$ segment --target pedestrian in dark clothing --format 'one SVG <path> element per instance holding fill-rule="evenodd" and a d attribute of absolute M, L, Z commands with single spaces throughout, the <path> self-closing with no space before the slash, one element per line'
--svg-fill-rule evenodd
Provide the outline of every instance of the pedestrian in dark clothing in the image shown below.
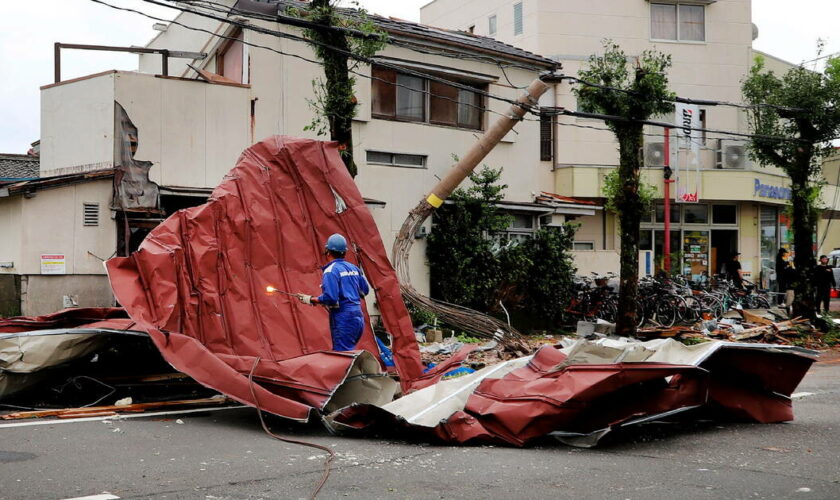
<path fill-rule="evenodd" d="M 828 265 L 828 257 L 825 255 L 820 255 L 819 263 L 814 269 L 814 282 L 816 290 L 816 309 L 818 314 L 824 303 L 824 312 L 828 314 L 830 307 L 830 299 L 831 289 L 838 287 L 834 277 L 833 268 Z"/>
<path fill-rule="evenodd" d="M 726 279 L 731 280 L 737 288 L 743 288 L 742 266 L 739 260 L 740 252 L 734 252 L 730 259 L 725 265 L 725 269 Z"/>
<path fill-rule="evenodd" d="M 789 253 L 787 249 L 783 248 L 780 248 L 777 254 L 775 266 L 776 274 L 776 281 L 778 294 L 778 303 L 780 304 L 791 305 L 787 302 L 792 302 L 792 296 L 790 301 L 787 300 L 788 291 L 792 289 L 792 278 L 793 268 L 791 263 L 786 259 Z"/>

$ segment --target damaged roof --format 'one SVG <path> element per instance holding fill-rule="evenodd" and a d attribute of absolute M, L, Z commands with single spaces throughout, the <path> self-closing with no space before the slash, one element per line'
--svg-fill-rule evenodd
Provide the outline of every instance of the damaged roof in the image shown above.
<path fill-rule="evenodd" d="M 392 17 L 386 17 L 368 12 L 369 17 L 382 29 L 395 38 L 407 39 L 420 45 L 433 46 L 445 46 L 447 50 L 454 52 L 482 52 L 498 57 L 526 62 L 532 65 L 547 69 L 552 69 L 561 67 L 559 62 L 491 38 L 463 31 L 440 28 Z M 233 8 L 240 11 L 247 11 L 265 14 L 278 14 L 289 8 L 299 8 L 310 3 L 297 0 L 239 0 Z M 359 10 L 350 8 L 339 8 L 344 15 L 354 16 Z"/>
<path fill-rule="evenodd" d="M 0 181 L 18 179 L 30 179 L 39 177 L 40 171 L 40 164 L 39 157 L 30 155 L 12 154 L 6 154 L 0 153 Z"/>

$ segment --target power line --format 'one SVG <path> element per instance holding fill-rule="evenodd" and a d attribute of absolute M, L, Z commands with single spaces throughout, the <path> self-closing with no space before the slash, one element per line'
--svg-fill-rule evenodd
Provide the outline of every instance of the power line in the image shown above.
<path fill-rule="evenodd" d="M 781 110 L 795 112 L 801 112 L 805 110 L 798 108 L 792 108 L 765 103 L 761 103 L 752 105 L 723 101 L 697 99 L 682 97 L 676 97 L 671 99 L 662 99 L 667 102 L 671 102 L 697 105 L 704 106 L 725 106 L 743 109 L 754 109 L 758 107 L 764 107 Z M 623 89 L 595 83 L 571 76 L 564 76 L 563 78 L 589 87 L 618 92 L 630 95 L 638 95 L 638 93 L 629 89 Z"/>
<path fill-rule="evenodd" d="M 329 50 L 335 50 L 359 61 L 376 65 L 421 78 L 469 91 L 493 99 L 520 106 L 515 100 L 506 98 L 457 82 L 444 79 L 434 75 L 383 62 L 379 60 L 359 56 L 350 52 L 322 43 L 315 43 Z M 529 113 L 537 115 L 546 114 L 559 114 L 598 119 L 609 121 L 634 122 L 668 128 L 680 128 L 724 135 L 780 141 L 790 141 L 794 139 L 709 129 L 683 127 L 673 124 L 648 120 L 636 120 L 623 117 L 575 112 L 560 108 L 552 112 L 528 110 Z M 155 0 L 143 0 L 144 2 L 171 8 L 187 13 L 191 13 L 245 29 L 253 30 L 261 33 L 290 39 L 303 43 L 314 43 L 308 39 L 290 34 L 255 26 L 181 7 L 174 7 Z M 236 40 L 246 45 L 268 50 L 281 55 L 293 57 L 316 65 L 323 66 L 322 62 L 262 45 L 219 34 L 206 29 L 193 27 L 177 21 L 173 20 L 169 22 L 188 29 L 209 34 L 223 39 Z M 506 115 L 483 106 L 475 105 L 432 93 L 427 90 L 420 90 L 401 84 L 350 70 L 355 75 L 403 88 L 413 92 L 427 94 L 434 97 L 502 116 Z M 100 0 L 90 1 L 118 10 L 132 12 L 154 20 L 168 21 L 134 9 L 116 6 Z M 535 122 L 539 119 L 524 119 Z"/>

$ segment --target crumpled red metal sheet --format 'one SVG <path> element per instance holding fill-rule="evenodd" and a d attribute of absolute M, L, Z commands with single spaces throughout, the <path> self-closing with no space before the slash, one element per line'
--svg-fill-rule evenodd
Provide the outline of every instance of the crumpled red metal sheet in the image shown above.
<path fill-rule="evenodd" d="M 717 417 L 765 423 L 793 420 L 790 396 L 815 360 L 809 355 L 768 345 L 741 346 L 722 342 L 706 357 L 694 364 L 682 365 L 659 362 L 619 362 L 603 364 L 564 364 L 568 356 L 554 347 L 544 346 L 523 366 L 496 378 L 486 377 L 475 383 L 467 380 L 462 387 L 469 395 L 463 407 L 438 420 L 420 417 L 453 397 L 455 390 L 451 388 L 437 396 L 415 394 L 419 403 L 385 408 L 369 405 L 355 405 L 339 410 L 328 417 L 336 430 L 388 429 L 394 428 L 435 437 L 449 443 L 491 442 L 522 446 L 542 436 L 551 434 L 568 443 L 583 446 L 593 446 L 610 429 L 687 410 L 711 411 Z M 478 385 L 471 390 L 469 383 Z"/>
<path fill-rule="evenodd" d="M 397 279 L 373 220 L 334 143 L 276 136 L 248 148 L 205 205 L 179 211 L 151 232 L 134 255 L 109 260 L 106 264 L 114 293 L 140 329 L 148 332 L 169 363 L 202 383 L 247 404 L 254 405 L 247 377 L 256 358 L 260 359 L 255 375 L 260 405 L 268 411 L 288 418 L 305 419 L 311 407 L 322 408 L 360 353 L 332 353 L 327 312 L 324 308 L 307 306 L 284 294 L 265 294 L 266 286 L 293 293 L 319 294 L 322 267 L 327 261 L 323 251 L 324 240 L 333 233 L 345 234 L 349 243 L 348 260 L 361 266 L 375 293 L 384 328 L 392 335 L 394 359 L 404 391 L 434 382 L 434 375 L 424 375 L 413 328 L 399 290 Z M 378 356 L 378 351 L 368 319 L 359 348 Z"/>
<path fill-rule="evenodd" d="M 380 408 L 368 405 L 355 405 L 336 412 L 330 418 L 341 428 L 363 429 L 374 426 L 384 428 L 395 426 L 411 431 L 430 434 L 446 442 L 466 443 L 476 441 L 501 443 L 522 446 L 534 439 L 556 431 L 587 433 L 623 422 L 633 417 L 702 404 L 708 384 L 706 371 L 697 367 L 654 363 L 628 363 L 572 365 L 556 369 L 567 357 L 551 345 L 540 349 L 525 366 L 496 379 L 486 378 L 471 393 L 464 409 L 453 413 L 433 427 L 415 425 Z M 662 382 L 670 376 L 670 383 Z"/>
<path fill-rule="evenodd" d="M 70 308 L 46 315 L 33 317 L 18 317 L 0 318 L 0 333 L 14 333 L 50 329 L 73 328 L 100 328 L 120 330 L 130 329 L 134 321 L 129 320 L 126 311 L 121 308 Z"/>

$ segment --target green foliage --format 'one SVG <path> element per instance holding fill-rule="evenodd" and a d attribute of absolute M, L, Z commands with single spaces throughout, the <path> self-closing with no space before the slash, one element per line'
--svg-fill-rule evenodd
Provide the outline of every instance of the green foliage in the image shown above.
<path fill-rule="evenodd" d="M 499 211 L 495 204 L 503 199 L 503 191 L 508 186 L 499 184 L 501 169 L 494 169 L 484 166 L 481 170 L 470 175 L 471 186 L 465 189 L 458 189 L 450 196 L 451 204 L 444 205 L 435 213 L 433 221 L 435 226 L 428 238 L 427 255 L 431 269 L 432 295 L 446 301 L 479 310 L 489 310 L 493 302 L 495 290 L 499 282 L 499 261 L 496 254 L 498 249 L 493 238 L 510 224 L 510 218 Z"/>
<path fill-rule="evenodd" d="M 470 344 L 481 343 L 484 341 L 479 338 L 473 337 L 463 332 L 459 332 L 455 338 L 460 342 Z"/>
<path fill-rule="evenodd" d="M 424 324 L 429 325 L 436 325 L 438 320 L 437 316 L 432 312 L 425 309 L 418 308 L 409 302 L 406 302 L 406 306 L 413 325 L 416 326 L 420 326 Z"/>
<path fill-rule="evenodd" d="M 500 212 L 496 204 L 502 200 L 505 186 L 499 183 L 501 171 L 484 167 L 470 177 L 472 183 L 468 188 L 457 190 L 450 199 L 453 203 L 442 206 L 435 215 L 435 225 L 428 239 L 427 254 L 431 271 L 432 296 L 445 301 L 488 312 L 500 312 L 499 300 L 510 310 L 523 312 L 536 323 L 548 326 L 555 326 L 571 296 L 572 281 L 575 271 L 570 255 L 575 227 L 570 224 L 562 227 L 541 229 L 531 238 L 519 243 L 506 239 L 500 233 L 510 225 L 510 217 Z"/>
<path fill-rule="evenodd" d="M 616 201 L 623 187 L 619 173 L 617 169 L 611 171 L 604 177 L 602 193 L 606 200 L 604 208 L 614 213 L 620 214 Z M 639 190 L 639 196 L 643 210 L 648 211 L 653 207 L 653 203 L 659 194 L 653 185 L 640 181 Z"/>
<path fill-rule="evenodd" d="M 543 228 L 536 233 L 535 237 L 522 243 L 519 247 L 530 264 L 517 283 L 524 299 L 518 307 L 533 318 L 540 318 L 542 326 L 553 326 L 558 323 L 573 293 L 573 281 L 576 271 L 570 252 L 577 226 L 569 224 L 563 226 Z"/>
<path fill-rule="evenodd" d="M 643 120 L 672 111 L 674 106 L 669 100 L 676 96 L 668 90 L 667 70 L 671 65 L 671 56 L 655 51 L 647 50 L 635 59 L 632 68 L 626 55 L 613 41 L 605 40 L 603 44 L 605 51 L 603 55 L 591 55 L 588 61 L 588 66 L 579 72 L 579 77 L 583 80 L 603 87 L 590 86 L 582 84 L 575 89 L 581 110 L 623 117 L 630 119 Z M 640 128 L 642 124 L 610 121 L 606 124 L 615 131 L 629 126 Z"/>
<path fill-rule="evenodd" d="M 791 69 L 781 77 L 766 69 L 764 57 L 757 56 L 748 76 L 742 83 L 742 90 L 746 101 L 753 106 L 748 113 L 749 121 L 753 132 L 757 135 L 783 137 L 790 140 L 777 140 L 770 137 L 755 137 L 750 141 L 751 157 L 761 164 L 775 165 L 791 176 L 815 180 L 821 172 L 821 160 L 832 153 L 831 140 L 840 135 L 840 58 L 830 58 L 824 73 L 809 70 L 801 66 Z"/>

